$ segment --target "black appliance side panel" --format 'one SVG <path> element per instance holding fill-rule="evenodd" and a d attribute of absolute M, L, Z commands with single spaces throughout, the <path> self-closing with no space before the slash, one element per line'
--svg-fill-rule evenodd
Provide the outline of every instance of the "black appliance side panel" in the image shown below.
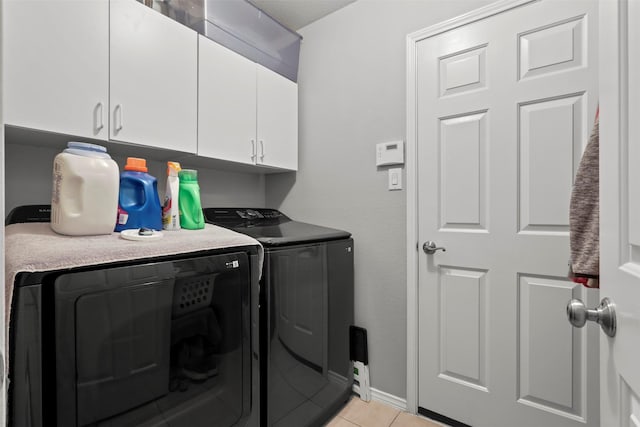
<path fill-rule="evenodd" d="M 346 378 L 350 384 L 354 381 L 349 355 L 349 326 L 354 323 L 354 244 L 353 239 L 327 242 L 328 289 L 328 361 L 329 371 Z"/>
<path fill-rule="evenodd" d="M 349 358 L 349 327 L 354 321 L 354 295 L 353 240 L 349 238 L 335 241 L 309 243 L 282 247 L 266 247 L 262 286 L 263 298 L 261 302 L 262 386 L 262 425 L 278 427 L 314 427 L 324 425 L 344 404 L 351 394 L 353 375 Z"/>
<path fill-rule="evenodd" d="M 251 344 L 251 395 L 245 394 L 245 401 L 243 407 L 252 409 L 245 427 L 260 427 L 261 408 L 260 393 L 260 357 L 261 353 L 260 346 L 260 327 L 261 323 L 260 314 L 260 288 L 261 266 L 259 262 L 259 257 L 256 253 L 250 256 L 251 280 L 250 288 Z"/>
<path fill-rule="evenodd" d="M 42 410 L 42 368 L 41 323 L 41 284 L 15 288 L 15 298 L 13 310 L 12 329 L 13 344 L 9 347 L 15 349 L 10 359 L 12 376 L 9 386 L 10 390 L 11 412 L 9 418 L 10 425 L 19 425 L 27 427 L 43 427 Z"/>

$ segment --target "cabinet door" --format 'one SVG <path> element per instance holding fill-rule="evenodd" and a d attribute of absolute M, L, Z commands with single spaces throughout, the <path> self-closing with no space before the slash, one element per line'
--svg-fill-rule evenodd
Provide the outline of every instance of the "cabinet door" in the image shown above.
<path fill-rule="evenodd" d="M 257 101 L 258 121 L 257 125 L 258 147 L 257 163 L 269 166 L 292 170 L 297 170 L 298 120 L 298 111 L 297 84 L 286 78 L 260 65 L 257 65 Z"/>
<path fill-rule="evenodd" d="M 111 29 L 110 34 L 110 108 L 111 116 L 110 139 L 181 151 L 195 153 L 197 146 L 197 33 L 134 0 L 110 0 Z"/>
<path fill-rule="evenodd" d="M 198 155 L 248 164 L 255 163 L 256 145 L 256 78 L 255 63 L 232 51 L 200 35 L 199 45 Z"/>
<path fill-rule="evenodd" d="M 5 78 L 3 90 L 6 124 L 92 138 L 107 139 L 108 118 L 109 6 L 108 0 L 72 1 L 27 1 L 9 0 L 4 2 L 2 29 L 5 50 L 4 65 Z"/>

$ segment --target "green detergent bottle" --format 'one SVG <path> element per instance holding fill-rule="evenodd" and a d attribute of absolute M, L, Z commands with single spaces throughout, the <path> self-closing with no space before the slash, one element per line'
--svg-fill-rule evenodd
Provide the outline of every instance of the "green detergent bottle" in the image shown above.
<path fill-rule="evenodd" d="M 180 226 L 184 229 L 203 229 L 205 224 L 201 205 L 199 185 L 197 179 L 197 170 L 183 169 L 179 173 L 179 193 L 178 202 L 179 206 Z"/>

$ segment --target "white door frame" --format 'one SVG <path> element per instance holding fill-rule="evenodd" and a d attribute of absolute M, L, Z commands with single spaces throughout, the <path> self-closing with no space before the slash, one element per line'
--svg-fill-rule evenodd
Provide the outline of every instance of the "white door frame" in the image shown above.
<path fill-rule="evenodd" d="M 6 423 L 7 389 L 8 366 L 5 367 L 7 350 L 5 333 L 8 325 L 5 324 L 5 299 L 0 302 L 0 315 L 2 327 L 0 331 L 0 425 L 5 427 Z M 5 144 L 4 135 L 4 120 L 3 116 L 4 106 L 4 99 L 1 94 L 4 93 L 3 60 L 3 46 L 5 38 L 0 36 L 0 214 L 5 218 L 5 191 L 4 148 Z M 1 225 L 0 236 L 0 283 L 4 283 L 5 273 L 5 267 L 4 236 L 5 232 L 4 225 Z M 0 33 L 2 29 L 4 3 L 0 0 Z"/>
<path fill-rule="evenodd" d="M 416 103 L 417 77 L 416 57 L 417 53 L 417 43 L 425 39 L 486 18 L 496 15 L 523 5 L 542 0 L 501 0 L 460 16 L 412 33 L 407 36 L 406 45 L 406 115 L 407 119 L 406 128 L 407 141 L 406 148 L 407 230 L 407 348 L 407 410 L 411 413 L 417 413 L 418 407 L 418 372 L 419 366 L 418 341 L 419 337 L 418 318 L 419 305 L 418 290 L 418 258 L 421 254 L 418 239 L 418 214 L 417 210 L 418 192 L 417 172 L 418 168 L 417 159 L 417 107 Z"/>

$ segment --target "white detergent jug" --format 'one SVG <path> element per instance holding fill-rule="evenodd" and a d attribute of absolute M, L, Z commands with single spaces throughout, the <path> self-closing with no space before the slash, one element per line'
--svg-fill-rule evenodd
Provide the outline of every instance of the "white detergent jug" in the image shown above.
<path fill-rule="evenodd" d="M 53 167 L 53 183 L 51 208 L 51 228 L 57 233 L 74 236 L 87 235 L 109 234 L 114 231 L 118 208 L 119 180 L 119 169 L 116 163 L 107 153 L 105 147 L 92 144 L 77 142 L 68 142 L 68 148 L 55 157 Z"/>

